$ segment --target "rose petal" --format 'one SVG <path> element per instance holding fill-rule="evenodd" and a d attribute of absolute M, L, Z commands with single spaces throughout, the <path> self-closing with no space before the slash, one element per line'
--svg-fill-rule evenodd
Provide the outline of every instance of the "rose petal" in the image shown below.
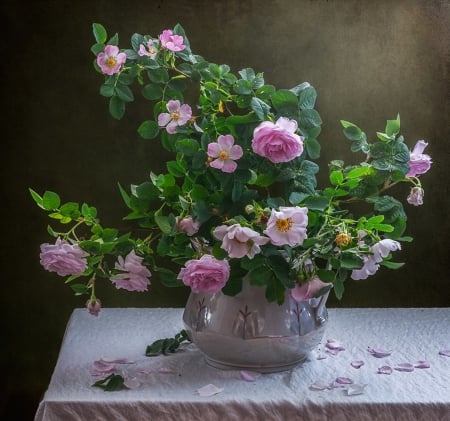
<path fill-rule="evenodd" d="M 365 364 L 365 362 L 361 360 L 356 360 L 351 362 L 351 366 L 358 369 Z"/>
<path fill-rule="evenodd" d="M 439 351 L 439 355 L 441 355 L 445 356 L 450 357 L 450 349 L 445 349 L 447 350 L 441 350 Z"/>
<path fill-rule="evenodd" d="M 98 361 L 94 361 L 93 366 L 95 370 L 95 371 L 102 372 L 108 372 L 114 370 L 115 366 L 116 365 L 112 364 L 106 363 L 100 360 L 96 360 Z"/>
<path fill-rule="evenodd" d="M 120 357 L 102 356 L 100 360 L 101 361 L 107 363 L 127 364 L 134 364 L 135 362 L 135 361 Z"/>
<path fill-rule="evenodd" d="M 386 365 L 378 368 L 378 373 L 381 374 L 385 374 L 389 375 L 392 374 L 393 371 L 391 367 Z"/>
<path fill-rule="evenodd" d="M 346 389 L 346 393 L 348 396 L 362 394 L 364 393 L 364 390 L 366 386 L 365 384 L 351 384 L 353 385 L 349 385 Z"/>
<path fill-rule="evenodd" d="M 223 388 L 219 388 L 212 384 L 208 384 L 197 390 L 200 396 L 204 397 L 208 397 L 219 393 L 223 391 L 224 390 Z"/>
<path fill-rule="evenodd" d="M 397 364 L 394 368 L 395 370 L 400 371 L 406 372 L 410 372 L 414 371 L 414 365 L 410 363 L 399 363 L 401 364 Z"/>
<path fill-rule="evenodd" d="M 336 340 L 332 339 L 328 339 L 326 344 L 325 345 L 328 349 L 333 350 L 342 351 L 340 350 L 345 350 L 341 343 Z"/>
<path fill-rule="evenodd" d="M 430 363 L 428 361 L 420 360 L 418 361 L 417 361 L 413 364 L 414 366 L 414 368 L 424 369 L 425 368 L 430 368 Z"/>
<path fill-rule="evenodd" d="M 320 352 L 317 356 L 317 360 L 319 360 L 326 359 L 327 357 L 325 354 L 321 353 Z"/>
<path fill-rule="evenodd" d="M 330 388 L 330 384 L 322 381 L 316 381 L 316 382 L 311 385 L 310 384 L 310 389 L 313 390 L 325 390 Z"/>
<path fill-rule="evenodd" d="M 242 379 L 249 382 L 253 382 L 256 381 L 256 376 L 252 373 L 245 371 L 240 371 L 240 375 Z"/>
<path fill-rule="evenodd" d="M 141 384 L 139 380 L 136 378 L 132 378 L 130 379 L 129 379 L 124 382 L 124 386 L 128 388 L 129 389 L 134 389 L 138 388 Z"/>
<path fill-rule="evenodd" d="M 336 383 L 341 384 L 352 384 L 353 382 L 354 381 L 349 378 L 345 377 L 337 377 L 335 381 Z"/>
<path fill-rule="evenodd" d="M 368 347 L 368 351 L 375 357 L 378 358 L 382 358 L 391 355 L 392 351 L 389 351 L 378 348 L 374 348 Z"/>

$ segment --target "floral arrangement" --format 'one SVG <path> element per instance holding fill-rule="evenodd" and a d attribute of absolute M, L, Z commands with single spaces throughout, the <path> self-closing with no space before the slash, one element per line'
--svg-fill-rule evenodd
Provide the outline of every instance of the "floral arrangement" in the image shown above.
<path fill-rule="evenodd" d="M 400 182 L 412 185 L 405 202 L 414 206 L 422 205 L 424 192 L 419 176 L 430 170 L 431 158 L 423 152 L 428 143 L 420 139 L 410 151 L 400 132 L 400 117 L 387 121 L 384 132 L 377 132 L 373 141 L 355 124 L 342 120 L 343 134 L 353 152 L 362 154 L 359 162 L 347 164 L 340 160 L 332 160 L 327 168 L 330 185 L 318 188 L 316 177 L 321 147 L 318 141 L 322 121 L 315 107 L 317 92 L 307 81 L 289 89 L 280 89 L 265 83 L 263 75 L 248 67 L 234 74 L 228 65 L 211 63 L 192 52 L 187 36 L 180 24 L 155 36 L 133 34 L 130 49 L 120 49 L 117 33 L 109 39 L 104 27 L 96 22 L 93 26 L 95 42 L 91 49 L 95 56 L 94 67 L 103 77 L 100 94 L 109 99 L 109 113 L 120 120 L 134 97 L 132 87 L 137 85 L 145 99 L 151 102 L 154 112 L 139 125 L 138 132 L 145 139 L 158 139 L 174 158 L 166 163 L 167 172 L 160 174 L 150 173 L 150 178 L 127 189 L 119 185 L 120 193 L 130 212 L 123 218 L 136 224 L 136 230 L 124 232 L 101 225 L 96 208 L 85 203 L 62 202 L 58 193 L 46 191 L 41 195 L 30 189 L 33 200 L 61 225 L 59 229 L 48 227 L 49 234 L 57 240 L 41 245 L 40 262 L 45 269 L 64 277 L 77 295 L 89 294 L 85 307 L 96 316 L 102 307 L 94 286 L 100 281 L 111 282 L 115 287 L 131 291 L 146 291 L 155 278 L 168 287 L 187 286 L 193 290 L 236 295 L 241 289 L 244 276 L 251 284 L 265 286 L 267 301 L 283 303 L 287 290 L 297 302 L 333 291 L 341 300 L 346 279 L 362 280 L 372 275 L 382 266 L 395 270 L 403 265 L 392 260 L 393 253 L 412 238 L 404 235 L 407 218 L 401 201 L 388 194 L 389 189 Z M 158 256 L 170 257 L 173 267 L 160 266 Z M 365 203 L 363 215 L 353 204 Z M 189 96 L 194 88 L 196 93 L 193 101 Z"/>

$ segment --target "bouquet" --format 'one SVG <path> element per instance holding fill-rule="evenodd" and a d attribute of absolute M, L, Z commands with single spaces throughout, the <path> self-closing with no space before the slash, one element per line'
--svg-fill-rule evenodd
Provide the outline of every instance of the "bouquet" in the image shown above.
<path fill-rule="evenodd" d="M 343 144 L 356 154 L 355 162 L 331 161 L 326 168 L 329 183 L 318 187 L 316 176 L 319 170 L 321 118 L 315 107 L 317 91 L 306 81 L 288 89 L 280 89 L 265 82 L 263 74 L 247 67 L 234 74 L 228 65 L 213 63 L 194 53 L 181 24 L 156 36 L 133 34 L 129 48 L 120 48 L 118 33 L 109 38 L 102 24 L 94 23 L 94 67 L 101 77 L 100 95 L 107 99 L 110 113 L 114 119 L 121 119 L 138 91 L 150 102 L 148 119 L 140 123 L 137 130 L 142 138 L 160 142 L 173 158 L 165 162 L 166 172 L 157 174 L 152 171 L 143 183 L 117 187 L 129 211 L 123 218 L 136 227 L 126 232 L 101 224 L 96 208 L 87 203 L 63 202 L 57 193 L 48 190 L 40 194 L 30 188 L 31 197 L 58 226 L 47 229 L 54 242 L 40 245 L 40 262 L 45 269 L 62 277 L 77 295 L 87 295 L 86 307 L 91 314 L 98 315 L 102 305 L 95 288 L 98 282 L 108 282 L 117 288 L 132 291 L 147 291 L 152 282 L 158 281 L 169 287 L 186 286 L 197 292 L 236 294 L 241 290 L 244 277 L 253 285 L 264 286 L 267 301 L 282 304 L 288 291 L 296 301 L 307 300 L 332 291 L 341 300 L 346 279 L 361 280 L 375 274 L 380 268 L 399 269 L 404 263 L 394 261 L 393 256 L 411 237 L 405 235 L 407 219 L 403 204 L 418 206 L 423 203 L 424 191 L 420 177 L 431 168 L 431 157 L 423 152 L 428 143 L 420 139 L 410 148 L 400 132 L 400 116 L 387 121 L 384 129 L 370 137 L 356 124 L 341 119 Z M 408 183 L 411 187 L 408 197 L 396 198 L 388 193 L 397 183 Z M 170 265 L 160 263 L 163 257 L 170 257 Z"/>

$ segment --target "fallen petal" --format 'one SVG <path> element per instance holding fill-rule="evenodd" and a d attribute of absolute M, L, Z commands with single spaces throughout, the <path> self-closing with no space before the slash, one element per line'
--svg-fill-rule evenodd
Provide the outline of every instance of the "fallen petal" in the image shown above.
<path fill-rule="evenodd" d="M 439 351 L 439 355 L 441 355 L 445 356 L 450 357 L 450 349 L 445 349 L 447 350 L 441 350 Z"/>
<path fill-rule="evenodd" d="M 348 396 L 362 394 L 364 393 L 364 390 L 366 386 L 365 384 L 351 384 L 353 385 L 349 385 L 346 389 L 346 393 Z"/>
<path fill-rule="evenodd" d="M 332 350 L 336 350 L 340 351 L 345 349 L 342 345 L 341 343 L 336 340 L 332 339 L 328 339 L 326 344 L 325 345 L 328 349 Z"/>
<path fill-rule="evenodd" d="M 219 388 L 212 384 L 207 384 L 209 385 L 204 386 L 196 391 L 203 397 L 208 397 L 219 393 L 223 391 L 224 390 L 223 388 Z"/>
<path fill-rule="evenodd" d="M 256 381 L 256 376 L 252 373 L 245 371 L 240 371 L 240 375 L 242 379 L 249 382 L 253 382 Z"/>
<path fill-rule="evenodd" d="M 96 360 L 98 361 L 94 361 L 93 366 L 96 371 L 101 372 L 108 372 L 114 370 L 115 366 L 116 365 L 112 364 L 106 363 L 100 360 Z"/>
<path fill-rule="evenodd" d="M 418 360 L 420 361 L 416 361 L 413 365 L 414 365 L 414 368 L 424 369 L 425 368 L 430 368 L 430 363 L 428 361 Z"/>
<path fill-rule="evenodd" d="M 364 361 L 361 360 L 351 361 L 351 366 L 358 369 L 365 364 Z"/>
<path fill-rule="evenodd" d="M 393 371 L 391 367 L 386 365 L 378 368 L 378 373 L 381 374 L 388 374 L 388 375 L 392 374 Z"/>
<path fill-rule="evenodd" d="M 133 378 L 129 379 L 124 382 L 124 386 L 128 388 L 129 389 L 134 389 L 138 388 L 141 384 L 137 378 Z"/>
<path fill-rule="evenodd" d="M 120 358 L 108 356 L 102 356 L 100 360 L 101 361 L 107 363 L 127 364 L 134 364 L 135 362 L 135 361 L 124 358 L 118 357 Z"/>
<path fill-rule="evenodd" d="M 325 390 L 330 388 L 330 385 L 331 384 L 320 381 L 316 381 L 316 382 L 311 385 L 310 384 L 310 389 L 313 390 Z"/>
<path fill-rule="evenodd" d="M 398 371 L 410 372 L 414 371 L 414 365 L 410 363 L 400 363 L 395 366 L 394 369 Z"/>
<path fill-rule="evenodd" d="M 368 351 L 375 357 L 378 358 L 382 358 L 391 355 L 392 351 L 382 350 L 384 349 L 374 348 L 368 347 Z"/>
<path fill-rule="evenodd" d="M 335 355 L 339 354 L 342 351 L 339 349 L 327 349 L 326 352 L 330 354 Z"/>
<path fill-rule="evenodd" d="M 321 353 L 320 352 L 317 356 L 317 360 L 319 360 L 326 359 L 327 357 L 325 354 Z"/>
<path fill-rule="evenodd" d="M 349 378 L 345 377 L 337 377 L 335 381 L 336 383 L 341 384 L 352 384 L 353 382 L 354 381 Z"/>

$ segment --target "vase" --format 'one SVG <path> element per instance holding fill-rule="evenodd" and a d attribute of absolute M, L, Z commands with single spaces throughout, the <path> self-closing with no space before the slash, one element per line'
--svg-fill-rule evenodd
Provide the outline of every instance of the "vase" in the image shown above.
<path fill-rule="evenodd" d="M 183 321 L 189 338 L 204 355 L 207 363 L 217 368 L 247 370 L 264 373 L 288 370 L 305 361 L 310 353 L 322 340 L 328 317 L 326 306 L 327 294 L 320 297 L 298 302 L 293 299 L 287 289 L 284 302 L 280 305 L 274 302 L 269 303 L 265 297 L 265 287 L 252 285 L 244 279 L 241 292 L 234 296 L 227 296 L 221 292 L 213 293 L 190 293 L 183 314 Z"/>

